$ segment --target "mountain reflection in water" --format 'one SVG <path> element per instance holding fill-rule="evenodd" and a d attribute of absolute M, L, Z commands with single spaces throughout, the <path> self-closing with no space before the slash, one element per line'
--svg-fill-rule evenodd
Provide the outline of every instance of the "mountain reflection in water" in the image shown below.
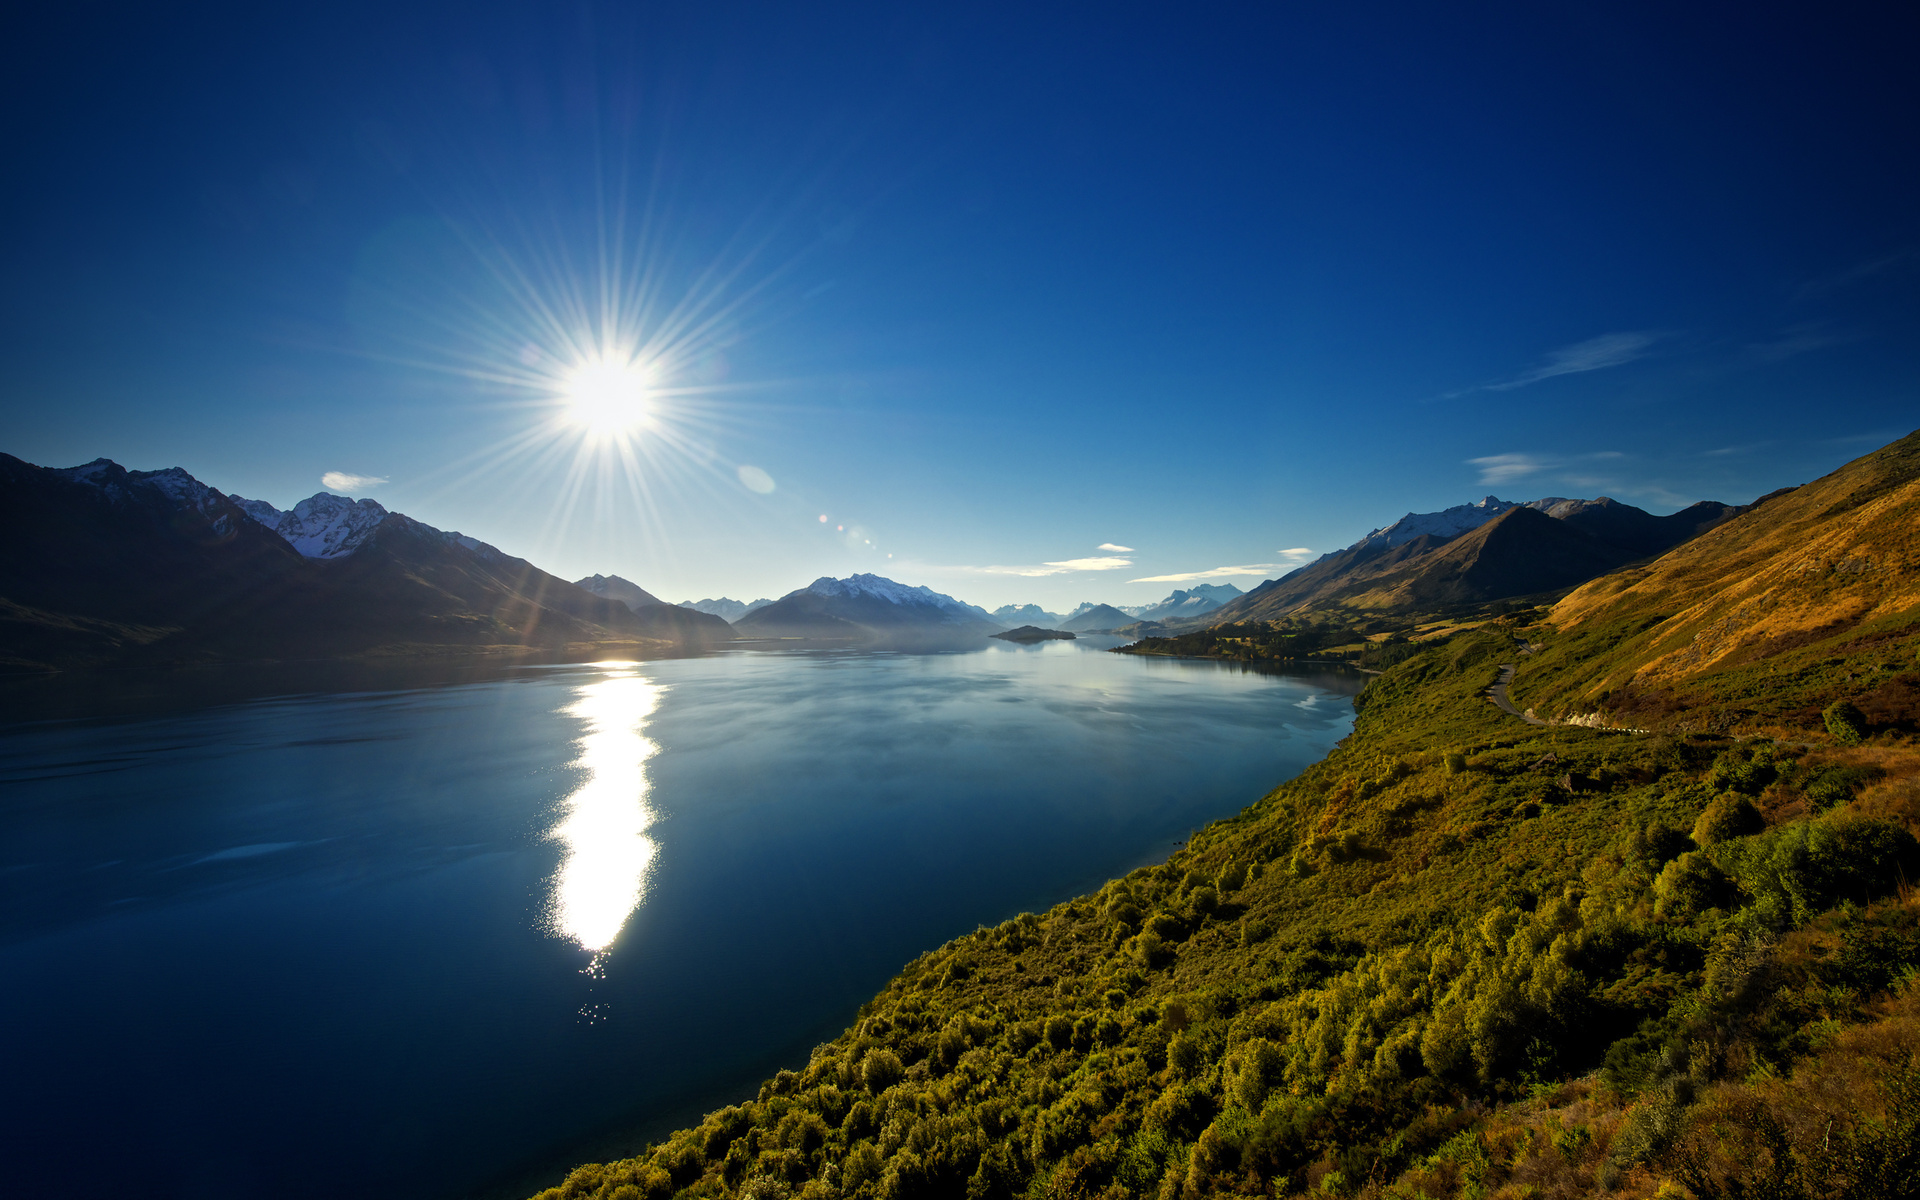
<path fill-rule="evenodd" d="M 604 679 L 578 688 L 579 699 L 563 711 L 586 724 L 573 766 L 585 772 L 584 781 L 562 802 L 566 816 L 550 835 L 567 849 L 555 877 L 549 920 L 552 931 L 598 956 L 610 946 L 644 897 L 648 870 L 657 846 L 645 833 L 656 817 L 648 799 L 647 760 L 658 748 L 641 733 L 665 689 L 648 680 L 633 664 L 606 663 Z"/>

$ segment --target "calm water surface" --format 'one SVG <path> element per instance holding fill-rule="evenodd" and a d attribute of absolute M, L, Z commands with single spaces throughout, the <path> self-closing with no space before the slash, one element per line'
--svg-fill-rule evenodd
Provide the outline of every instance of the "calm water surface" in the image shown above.
<path fill-rule="evenodd" d="M 0 733 L 0 1167 L 15 1194 L 221 1198 L 513 1194 L 551 1181 L 557 1164 L 616 1154 L 739 1095 L 837 1032 L 903 962 L 959 933 L 1048 905 L 1167 853 L 1192 827 L 1237 810 L 1320 756 L 1350 728 L 1353 676 L 1259 674 L 1217 664 L 1110 655 L 1089 640 L 936 654 L 747 651 L 639 664 L 522 668 L 470 683 L 354 689 L 341 677 L 317 691 L 184 708 L 149 679 L 115 716 L 10 722 Z"/>

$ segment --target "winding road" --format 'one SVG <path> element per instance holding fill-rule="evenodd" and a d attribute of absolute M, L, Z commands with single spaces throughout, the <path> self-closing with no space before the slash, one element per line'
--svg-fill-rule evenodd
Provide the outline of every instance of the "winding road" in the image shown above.
<path fill-rule="evenodd" d="M 1515 664 L 1501 664 L 1501 672 L 1497 680 L 1485 693 L 1500 709 L 1532 725 L 1545 726 L 1550 722 L 1518 710 L 1511 700 L 1507 690 L 1513 679 L 1515 671 Z"/>

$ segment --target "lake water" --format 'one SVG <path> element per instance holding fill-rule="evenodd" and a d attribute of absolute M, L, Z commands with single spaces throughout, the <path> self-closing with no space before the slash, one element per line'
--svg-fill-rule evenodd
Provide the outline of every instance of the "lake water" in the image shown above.
<path fill-rule="evenodd" d="M 838 1033 L 902 963 L 954 936 L 1064 899 L 1165 854 L 1194 827 L 1237 810 L 1323 754 L 1350 729 L 1355 676 L 1258 673 L 1222 664 L 1112 655 L 1090 640 L 943 653 L 744 651 L 645 663 L 530 667 L 420 681 L 335 667 L 324 681 L 236 672 L 11 686 L 2 698 L 42 719 L 0 725 L 0 1171 L 15 1195 L 225 1197 L 524 1195 L 573 1161 L 611 1156 L 751 1091 L 757 1081 Z"/>

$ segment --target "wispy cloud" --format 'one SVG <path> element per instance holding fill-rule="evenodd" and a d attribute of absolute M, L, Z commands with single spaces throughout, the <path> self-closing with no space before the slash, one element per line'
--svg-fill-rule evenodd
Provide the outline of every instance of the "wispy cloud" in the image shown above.
<path fill-rule="evenodd" d="M 1625 331 L 1606 334 L 1551 351 L 1538 365 L 1510 378 L 1446 393 L 1444 399 L 1451 399 L 1481 391 L 1506 391 L 1521 388 L 1558 376 L 1588 372 L 1622 365 L 1644 357 L 1652 346 L 1667 335 L 1659 331 Z"/>
<path fill-rule="evenodd" d="M 1310 548 L 1290 548 L 1275 552 L 1283 559 L 1283 565 L 1295 565 L 1305 561 L 1315 553 Z"/>
<path fill-rule="evenodd" d="M 1102 551 L 1106 551 L 1121 554 L 1128 554 L 1134 552 L 1133 548 L 1111 543 L 1102 543 L 1096 548 Z"/>
<path fill-rule="evenodd" d="M 1529 476 L 1559 465 L 1558 461 L 1531 454 L 1511 453 L 1479 457 L 1467 460 L 1469 464 L 1479 468 L 1479 483 L 1489 485 L 1498 485 Z"/>
<path fill-rule="evenodd" d="M 1479 468 L 1479 483 L 1486 485 L 1499 485 L 1549 471 L 1577 469 L 1579 465 L 1625 459 L 1625 454 L 1617 451 L 1597 451 L 1568 457 L 1560 457 L 1529 453 L 1512 453 L 1484 456 L 1467 460 L 1468 464 Z M 1562 481 L 1580 486 L 1608 486 L 1605 479 L 1586 474 L 1562 475 Z"/>
<path fill-rule="evenodd" d="M 1509 380 L 1487 386 L 1486 390 L 1501 391 L 1515 389 L 1558 376 L 1592 371 L 1622 365 L 1640 358 L 1664 335 L 1652 330 L 1604 334 L 1551 352 L 1541 364 Z"/>
<path fill-rule="evenodd" d="M 1173 583 L 1236 576 L 1261 576 L 1279 569 L 1283 564 L 1251 564 L 1235 566 L 1226 566 L 1200 571 L 1158 575 L 1129 580 L 1130 583 L 1165 582 Z"/>
<path fill-rule="evenodd" d="M 321 480 L 323 487 L 336 492 L 354 492 L 368 489 L 389 481 L 384 477 L 368 476 L 336 471 L 328 471 L 322 475 Z"/>
<path fill-rule="evenodd" d="M 1085 571 L 1101 571 L 1121 569 L 1133 565 L 1131 559 L 1115 556 L 1097 556 L 1054 561 L 1037 565 L 1019 566 L 1008 566 L 998 565 L 967 569 L 989 574 L 1000 574 L 1027 577 L 1040 577 Z"/>

